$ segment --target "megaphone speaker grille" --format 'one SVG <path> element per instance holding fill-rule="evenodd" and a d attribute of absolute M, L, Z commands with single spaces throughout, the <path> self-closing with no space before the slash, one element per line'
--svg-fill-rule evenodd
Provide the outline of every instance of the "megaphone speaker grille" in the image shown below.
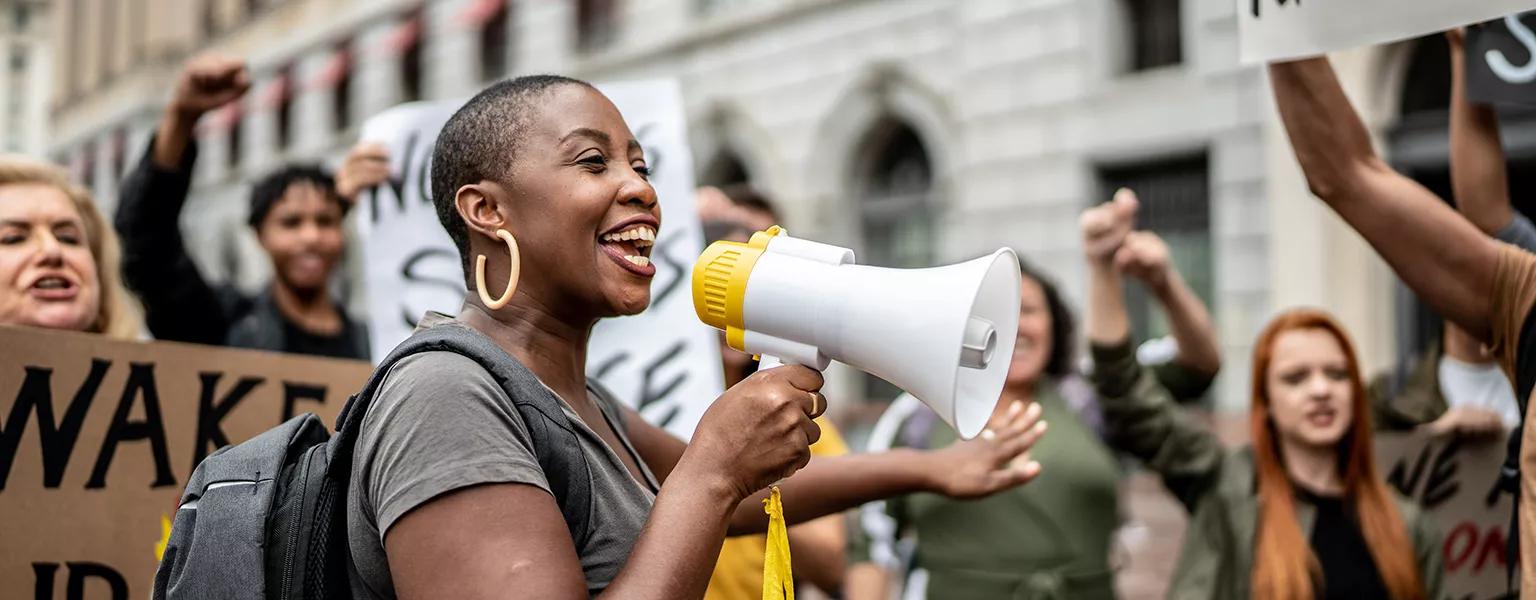
<path fill-rule="evenodd" d="M 702 271 L 703 276 L 701 285 L 703 289 L 701 311 L 705 314 L 701 315 L 702 320 L 724 322 L 726 315 L 727 292 L 730 278 L 741 255 L 740 251 L 726 250 L 707 263 Z"/>

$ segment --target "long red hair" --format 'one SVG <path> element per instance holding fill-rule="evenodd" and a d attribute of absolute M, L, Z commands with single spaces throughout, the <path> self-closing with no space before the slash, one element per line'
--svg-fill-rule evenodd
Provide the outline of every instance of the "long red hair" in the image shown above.
<path fill-rule="evenodd" d="M 1372 443 L 1372 428 L 1365 386 L 1352 342 L 1342 327 L 1329 314 L 1313 309 L 1294 309 L 1281 314 L 1272 320 L 1255 343 L 1252 378 L 1251 432 L 1254 446 L 1260 511 L 1251 584 L 1254 598 L 1282 600 L 1314 597 L 1314 586 L 1321 578 L 1320 568 L 1295 515 L 1295 489 L 1285 467 L 1277 432 L 1269 416 L 1270 400 L 1266 387 L 1275 342 L 1282 333 L 1294 330 L 1322 330 L 1334 336 L 1347 358 L 1352 398 L 1352 423 L 1336 448 L 1344 478 L 1346 502 L 1351 504 L 1367 546 L 1388 592 L 1393 598 L 1419 600 L 1426 597 L 1406 526 L 1385 483 L 1376 471 Z"/>

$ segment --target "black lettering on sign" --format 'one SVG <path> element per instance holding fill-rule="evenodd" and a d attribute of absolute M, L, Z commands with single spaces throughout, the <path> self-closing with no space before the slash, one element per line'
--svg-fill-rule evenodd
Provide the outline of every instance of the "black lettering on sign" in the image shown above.
<path fill-rule="evenodd" d="M 614 369 L 626 362 L 630 356 L 628 352 L 620 352 L 600 363 L 597 367 L 593 369 L 594 377 L 598 379 L 602 379 Z"/>
<path fill-rule="evenodd" d="M 54 576 L 59 566 L 57 563 L 32 563 L 35 581 L 34 588 L 35 592 L 34 596 L 35 600 L 53 600 L 54 580 Z"/>
<path fill-rule="evenodd" d="M 327 389 L 323 386 L 300 383 L 284 382 L 284 399 L 280 423 L 291 419 L 296 413 L 296 405 L 299 400 L 308 400 L 323 404 L 325 401 Z"/>
<path fill-rule="evenodd" d="M 657 123 L 644 123 L 635 129 L 636 138 L 642 145 L 646 165 L 652 174 L 651 179 L 657 179 L 662 171 L 664 156 L 659 147 L 650 143 L 653 132 L 657 131 Z"/>
<path fill-rule="evenodd" d="M 426 267 L 421 263 L 445 262 L 454 266 L 449 272 L 461 272 L 462 262 L 456 250 L 437 247 L 421 248 L 408 257 L 401 267 L 401 278 L 408 283 L 421 283 L 445 289 L 456 297 L 465 293 L 465 282 L 430 276 L 434 272 L 429 263 Z M 414 328 L 422 313 L 402 303 L 401 308 L 403 322 L 410 328 Z"/>
<path fill-rule="evenodd" d="M 399 212 L 404 212 L 406 208 L 406 180 L 412 173 L 411 163 L 414 157 L 419 136 L 419 132 L 412 132 L 407 138 L 404 147 L 403 164 L 400 177 L 391 176 L 382 184 L 370 189 L 369 199 L 373 223 L 378 223 L 381 219 L 382 212 L 379 200 L 380 187 L 386 185 L 393 193 L 395 200 L 395 209 Z M 430 202 L 430 192 L 424 195 Z"/>
<path fill-rule="evenodd" d="M 644 368 L 642 374 L 641 395 L 637 407 L 642 410 L 651 405 L 664 402 L 673 406 L 656 421 L 659 427 L 667 427 L 675 420 L 680 411 L 679 401 L 667 397 L 674 391 L 686 383 L 688 375 L 686 370 L 660 383 L 655 383 L 659 376 L 658 372 L 685 354 L 687 344 L 686 340 L 679 340 Z"/>
<path fill-rule="evenodd" d="M 1449 443 L 1437 448 L 1435 443 L 1427 444 L 1417 452 L 1417 457 L 1403 456 L 1390 470 L 1387 481 L 1405 495 L 1416 500 L 1427 510 L 1432 510 L 1455 496 L 1460 491 L 1457 476 L 1458 463 L 1455 459 L 1462 444 L 1454 438 Z"/>
<path fill-rule="evenodd" d="M 658 306 L 687 282 L 691 267 L 691 260 L 679 260 L 673 256 L 673 252 L 681 242 L 682 237 L 671 236 L 654 248 L 651 259 L 662 267 L 658 269 L 658 273 L 666 272 L 673 276 L 657 291 L 653 292 L 652 306 Z"/>
<path fill-rule="evenodd" d="M 208 455 L 208 447 L 210 443 L 215 450 L 231 443 L 220 424 L 230 411 L 265 379 L 257 377 L 245 377 L 236 382 L 224 396 L 222 400 L 215 401 L 217 384 L 223 374 L 218 372 L 200 372 L 199 376 L 201 383 L 197 431 L 194 447 L 194 455 L 192 464 L 194 468 Z"/>
<path fill-rule="evenodd" d="M 104 441 L 86 488 L 93 489 L 105 487 L 106 475 L 119 443 L 144 439 L 149 441 L 156 469 L 156 476 L 150 487 L 174 486 L 176 480 L 170 468 L 164 426 L 154 376 L 154 365 L 150 363 L 130 363 L 130 370 L 120 402 Z M 145 418 L 141 421 L 129 421 L 129 415 L 135 398 L 143 398 Z"/>
<path fill-rule="evenodd" d="M 56 422 L 53 413 L 51 386 L 52 369 L 40 367 L 26 367 L 24 380 L 4 424 L 0 424 L 0 491 L 4 489 L 17 452 L 21 436 L 26 426 L 28 414 L 35 412 L 37 416 L 44 473 L 44 488 L 55 488 L 59 486 L 76 443 L 86 414 L 111 363 L 105 360 L 93 359 L 90 371 L 66 409 L 62 419 Z"/>
<path fill-rule="evenodd" d="M 1260 12 L 1261 4 L 1262 4 L 1271 0 L 1251 0 L 1252 11 L 1252 15 L 1256 18 L 1261 16 Z M 1274 0 L 1279 6 L 1283 6 L 1290 2 L 1299 6 L 1301 4 L 1301 0 Z"/>
<path fill-rule="evenodd" d="M 113 568 L 99 563 L 85 562 L 69 562 L 66 589 L 66 600 L 84 600 L 87 579 L 96 579 L 104 582 L 109 589 L 111 600 L 128 600 L 128 586 L 125 578 Z M 59 565 L 55 563 L 32 563 L 35 578 L 34 595 L 35 600 L 53 600 L 54 581 Z"/>

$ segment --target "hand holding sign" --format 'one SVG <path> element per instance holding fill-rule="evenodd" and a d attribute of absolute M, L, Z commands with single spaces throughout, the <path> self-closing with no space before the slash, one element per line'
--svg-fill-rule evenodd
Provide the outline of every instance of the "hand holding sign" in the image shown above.
<path fill-rule="evenodd" d="M 361 142 L 350 150 L 335 177 L 335 186 L 337 194 L 349 205 L 354 204 L 360 192 L 382 184 L 389 180 L 390 169 L 388 148 L 382 144 L 369 142 Z"/>
<path fill-rule="evenodd" d="M 1481 438 L 1500 438 L 1505 432 L 1501 416 L 1493 411 L 1478 407 L 1463 406 L 1452 408 L 1435 421 L 1424 425 L 1424 429 L 1431 435 L 1439 437 L 1450 435 Z"/>

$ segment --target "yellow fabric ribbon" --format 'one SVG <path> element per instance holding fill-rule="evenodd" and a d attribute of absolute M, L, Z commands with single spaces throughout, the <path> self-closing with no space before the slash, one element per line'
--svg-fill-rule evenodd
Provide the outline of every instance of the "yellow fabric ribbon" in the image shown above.
<path fill-rule="evenodd" d="M 172 523 L 169 517 L 162 513 L 160 520 L 162 534 L 160 539 L 155 545 L 155 556 L 157 561 L 162 560 L 172 531 Z"/>
<path fill-rule="evenodd" d="M 763 600 L 793 600 L 795 596 L 789 543 L 779 487 L 773 486 L 769 497 L 763 501 L 769 519 L 766 540 L 763 579 Z"/>

